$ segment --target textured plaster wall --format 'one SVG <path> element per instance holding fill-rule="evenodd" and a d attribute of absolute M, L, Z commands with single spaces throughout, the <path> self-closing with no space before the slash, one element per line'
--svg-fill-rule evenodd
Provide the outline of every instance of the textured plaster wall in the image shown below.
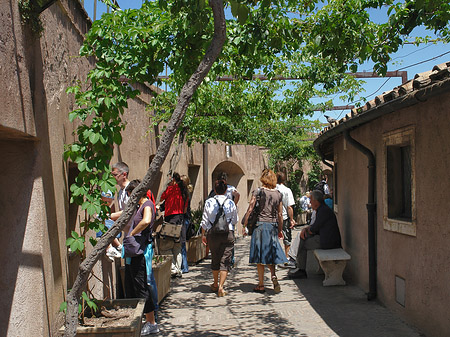
<path fill-rule="evenodd" d="M 450 330 L 450 280 L 448 272 L 448 260 L 450 256 L 450 216 L 448 210 L 448 193 L 450 186 L 448 171 L 450 164 L 450 148 L 448 144 L 450 117 L 450 93 L 414 106 L 385 116 L 352 132 L 353 137 L 375 152 L 377 164 L 377 182 L 376 186 L 377 214 L 378 297 L 388 307 L 429 336 L 446 336 Z M 392 131 L 409 125 L 415 126 L 415 165 L 417 224 L 417 236 L 412 236 L 388 231 L 383 228 L 383 206 L 384 200 L 382 168 L 384 159 L 382 155 L 382 136 L 384 132 Z M 364 205 L 367 199 L 367 159 L 347 145 L 347 151 L 343 150 L 343 140 L 337 142 L 340 180 L 339 221 L 343 229 L 344 247 L 353 256 L 347 271 L 363 289 L 368 289 L 367 254 L 367 213 Z M 395 301 L 395 275 L 405 279 L 405 308 Z M 348 200 L 344 207 L 343 200 Z"/>
<path fill-rule="evenodd" d="M 6 211 L 3 219 L 8 226 L 1 227 L 4 252 L 1 257 L 4 261 L 4 274 L 8 276 L 0 288 L 2 294 L 0 332 L 1 336 L 38 336 L 51 335 L 61 325 L 59 306 L 67 289 L 66 277 L 67 271 L 65 246 L 68 203 L 66 167 L 62 159 L 63 144 L 72 139 L 73 125 L 67 121 L 67 114 L 73 107 L 73 101 L 64 91 L 75 77 L 82 78 L 92 65 L 85 59 L 76 58 L 82 41 L 82 33 L 86 31 L 88 23 L 77 1 L 62 1 L 55 4 L 41 14 L 45 29 L 41 38 L 32 34 L 28 27 L 21 24 L 16 1 L 4 1 L 0 4 L 1 40 L 0 81 L 3 89 L 0 95 L 1 106 L 0 143 L 7 174 L 2 177 L 1 205 Z"/>
<path fill-rule="evenodd" d="M 84 80 L 94 61 L 77 57 L 83 38 L 90 25 L 86 15 L 79 2 L 74 0 L 60 0 L 40 14 L 45 28 L 41 38 L 32 34 L 28 27 L 21 24 L 16 1 L 0 2 L 0 83 L 3 89 L 0 93 L 0 148 L 4 165 L 0 179 L 0 203 L 3 217 L 0 229 L 0 242 L 3 252 L 0 256 L 4 277 L 0 278 L 0 336 L 53 336 L 63 321 L 59 309 L 76 271 L 77 259 L 68 258 L 65 243 L 68 234 L 82 219 L 82 212 L 69 205 L 69 168 L 63 160 L 63 145 L 74 141 L 73 132 L 77 122 L 69 123 L 67 115 L 74 107 L 73 96 L 65 93 L 66 88 L 76 80 Z M 246 208 L 247 179 L 254 179 L 254 188 L 258 185 L 259 174 L 267 162 L 261 150 L 257 147 L 233 146 L 233 158 L 226 158 L 225 144 L 208 145 L 209 164 L 203 168 L 203 145 L 195 144 L 189 148 L 183 144 L 176 170 L 181 174 L 189 174 L 189 167 L 199 168 L 192 200 L 194 210 L 203 200 L 203 183 L 207 184 L 208 190 L 212 188 L 212 173 L 225 162 L 231 162 L 244 173 L 237 187 L 242 195 L 240 213 L 241 217 Z M 131 168 L 130 179 L 142 178 L 148 169 L 150 158 L 156 153 L 157 141 L 153 133 L 148 129 L 149 119 L 145 106 L 151 100 L 153 88 L 135 84 L 143 92 L 138 99 L 129 101 L 129 108 L 123 116 L 128 125 L 123 133 L 123 143 L 115 148 L 114 162 L 119 160 L 127 162 Z M 115 267 L 103 257 L 94 268 L 95 275 L 104 280 L 105 286 L 91 279 L 93 291 L 98 298 L 115 295 Z M 170 165 L 167 160 L 161 170 L 161 178 L 154 182 L 153 190 L 155 194 L 162 192 Z M 208 179 L 203 181 L 203 169 L 208 169 Z M 171 148 L 170 158 L 175 148 Z"/>

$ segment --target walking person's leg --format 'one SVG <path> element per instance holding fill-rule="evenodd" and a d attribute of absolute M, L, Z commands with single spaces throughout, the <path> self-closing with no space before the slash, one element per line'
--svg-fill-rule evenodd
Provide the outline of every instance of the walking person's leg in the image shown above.
<path fill-rule="evenodd" d="M 218 253 L 218 244 L 216 236 L 211 234 L 208 234 L 207 240 L 209 245 L 211 249 L 211 268 L 213 276 L 213 284 L 210 285 L 210 287 L 213 292 L 217 292 L 219 288 L 219 284 L 220 262 L 220 256 L 216 253 Z"/>
<path fill-rule="evenodd" d="M 174 242 L 173 249 L 173 253 L 174 257 L 173 262 L 174 260 L 174 268 L 176 277 L 181 277 L 182 273 L 181 269 L 182 263 L 181 244 L 181 242 Z"/>
<path fill-rule="evenodd" d="M 264 284 L 264 271 L 265 267 L 264 265 L 259 263 L 260 264 L 257 264 L 258 282 L 258 284 L 254 289 L 255 292 L 259 292 L 262 293 L 265 291 Z"/>
<path fill-rule="evenodd" d="M 221 256 L 220 269 L 220 276 L 218 294 L 220 296 L 225 296 L 226 294 L 224 287 L 225 282 L 227 278 L 228 274 L 232 267 L 234 263 L 233 259 L 234 255 L 234 243 L 235 239 L 234 236 L 234 232 L 230 231 L 227 235 L 224 235 L 221 239 L 221 245 L 220 252 Z"/>

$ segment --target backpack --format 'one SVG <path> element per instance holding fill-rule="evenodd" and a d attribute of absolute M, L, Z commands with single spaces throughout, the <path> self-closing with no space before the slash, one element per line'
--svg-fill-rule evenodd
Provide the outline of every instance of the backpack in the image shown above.
<path fill-rule="evenodd" d="M 322 192 L 324 195 L 324 186 L 326 183 L 323 179 L 322 181 L 318 183 L 314 186 L 314 190 L 318 190 Z"/>
<path fill-rule="evenodd" d="M 219 206 L 219 209 L 216 215 L 215 221 L 212 224 L 212 228 L 211 226 L 210 232 L 216 234 L 225 234 L 229 232 L 229 226 L 226 219 L 225 213 L 223 208 L 223 204 L 220 204 L 218 200 L 214 198 Z M 226 199 L 224 202 L 225 203 Z"/>

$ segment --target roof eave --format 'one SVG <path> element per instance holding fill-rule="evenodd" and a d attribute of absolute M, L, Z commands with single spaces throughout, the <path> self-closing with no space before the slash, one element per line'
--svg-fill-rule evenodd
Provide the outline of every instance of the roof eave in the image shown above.
<path fill-rule="evenodd" d="M 330 156 L 330 150 L 324 152 L 323 150 L 328 147 L 328 150 L 332 144 L 332 140 L 341 134 L 346 130 L 351 130 L 385 115 L 407 107 L 415 105 L 424 102 L 430 98 L 444 93 L 450 91 L 450 78 L 429 85 L 425 87 L 411 92 L 403 96 L 400 96 L 382 104 L 373 107 L 365 111 L 356 114 L 347 120 L 341 120 L 336 126 L 322 132 L 319 136 L 313 143 L 313 145 L 317 153 L 323 158 L 327 160 L 333 160 L 332 151 Z"/>

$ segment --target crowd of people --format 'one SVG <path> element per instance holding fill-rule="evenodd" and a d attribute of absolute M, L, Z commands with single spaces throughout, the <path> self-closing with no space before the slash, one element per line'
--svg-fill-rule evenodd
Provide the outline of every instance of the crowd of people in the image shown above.
<path fill-rule="evenodd" d="M 265 268 L 269 268 L 274 293 L 280 293 L 281 287 L 276 274 L 277 266 L 291 268 L 288 274 L 290 278 L 306 278 L 306 259 L 308 250 L 320 248 L 325 249 L 337 248 L 341 246 L 341 239 L 335 214 L 325 201 L 330 198 L 330 192 L 325 179 L 316 185 L 314 190 L 305 194 L 300 200 L 300 207 L 307 215 L 307 223 L 296 238 L 292 238 L 292 230 L 296 224 L 294 217 L 295 200 L 291 189 L 285 185 L 286 177 L 283 172 L 274 173 L 271 169 L 265 169 L 260 177 L 261 187 L 254 190 L 242 221 L 242 236 L 251 235 L 249 258 L 249 264 L 256 265 L 257 277 L 253 291 L 259 293 L 265 293 Z M 105 251 L 109 259 L 125 258 L 125 280 L 124 291 L 127 298 L 145 298 L 144 312 L 146 321 L 142 328 L 141 335 L 147 335 L 159 332 L 155 312 L 158 308 L 158 298 L 155 280 L 152 271 L 153 254 L 156 246 L 160 255 L 172 255 L 171 272 L 173 278 L 180 278 L 188 269 L 186 251 L 186 241 L 190 225 L 190 203 L 193 190 L 188 177 L 174 173 L 170 182 L 162 194 L 158 206 L 151 191 L 141 197 L 132 219 L 123 231 L 122 244 L 119 235 Z M 213 188 L 204 204 L 202 219 L 200 223 L 203 243 L 211 253 L 212 282 L 209 288 L 221 298 L 227 294 L 225 283 L 228 275 L 234 266 L 234 246 L 237 234 L 239 191 L 227 182 L 227 175 L 223 172 L 218 175 Z M 139 180 L 128 180 L 129 168 L 123 161 L 112 165 L 112 173 L 119 187 L 117 198 L 118 211 L 113 210 L 114 193 L 107 191 L 102 193 L 102 200 L 113 208 L 104 225 L 108 228 L 118 219 L 125 208 L 132 192 L 140 184 Z M 155 240 L 155 221 L 158 213 L 164 212 L 163 226 L 167 226 L 174 234 L 169 234 L 163 230 L 159 231 L 157 246 Z"/>

